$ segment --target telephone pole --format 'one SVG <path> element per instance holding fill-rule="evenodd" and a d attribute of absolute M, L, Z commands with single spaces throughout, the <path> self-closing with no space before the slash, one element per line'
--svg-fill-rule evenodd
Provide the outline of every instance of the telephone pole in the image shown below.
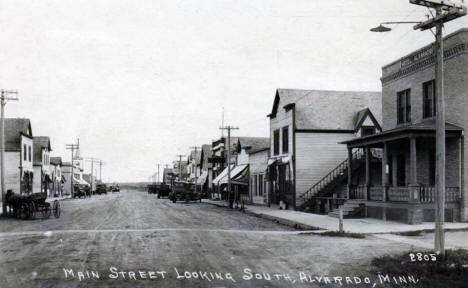
<path fill-rule="evenodd" d="M 99 160 L 99 178 L 102 183 L 102 167 L 104 164 L 105 163 L 101 160 Z"/>
<path fill-rule="evenodd" d="M 189 148 L 192 149 L 193 149 L 195 153 L 195 194 L 197 191 L 197 153 L 198 149 L 202 149 L 198 146 L 193 146 Z"/>
<path fill-rule="evenodd" d="M 88 158 L 87 161 L 90 162 L 91 162 L 91 189 L 93 189 L 94 181 L 94 162 L 96 162 L 100 160 L 96 158 Z"/>
<path fill-rule="evenodd" d="M 7 90 L 2 89 L 0 98 L 1 102 L 1 116 L 0 114 L 1 119 L 0 123 L 1 127 L 0 128 L 1 132 L 0 154 L 1 170 L 0 174 L 2 202 L 3 215 L 6 215 L 6 209 L 5 188 L 5 160 L 4 156 L 5 148 L 5 119 L 4 112 L 5 106 L 8 101 L 18 101 L 17 96 L 13 97 L 8 96 L 13 94 L 16 95 L 19 93 L 17 91 L 13 91 Z"/>
<path fill-rule="evenodd" d="M 232 196 L 231 189 L 231 165 L 230 161 L 231 155 L 231 146 L 230 144 L 231 130 L 237 130 L 240 128 L 228 125 L 226 126 L 220 127 L 219 129 L 223 130 L 221 131 L 227 130 L 228 134 L 227 141 L 227 145 L 228 151 L 227 155 L 228 175 L 228 182 L 227 191 L 229 203 L 229 208 L 233 209 L 233 204 L 234 200 Z"/>
<path fill-rule="evenodd" d="M 77 143 L 78 144 L 66 144 L 66 148 L 67 150 L 71 150 L 71 169 L 70 186 L 70 192 L 72 197 L 73 197 L 74 191 L 74 152 L 79 149 L 79 139 Z"/>
<path fill-rule="evenodd" d="M 182 161 L 182 157 L 185 155 L 180 154 L 175 156 L 179 157 L 178 164 L 179 162 L 179 181 L 182 181 L 182 169 L 181 165 Z"/>
<path fill-rule="evenodd" d="M 159 170 L 160 165 L 158 162 L 157 166 L 158 170 L 157 168 L 157 183 L 159 183 L 159 179 L 160 175 L 159 177 L 160 172 L 160 168 Z"/>
<path fill-rule="evenodd" d="M 436 116 L 436 186 L 435 209 L 435 235 L 434 250 L 443 255 L 445 254 L 445 242 L 444 232 L 445 210 L 445 164 L 446 160 L 445 133 L 445 114 L 444 91 L 444 50 L 443 45 L 442 30 L 444 23 L 466 15 L 468 9 L 462 5 L 446 3 L 448 1 L 434 0 L 410 0 L 410 3 L 434 9 L 436 13 L 434 17 L 414 26 L 414 29 L 423 31 L 436 27 L 434 51 L 435 55 Z"/>

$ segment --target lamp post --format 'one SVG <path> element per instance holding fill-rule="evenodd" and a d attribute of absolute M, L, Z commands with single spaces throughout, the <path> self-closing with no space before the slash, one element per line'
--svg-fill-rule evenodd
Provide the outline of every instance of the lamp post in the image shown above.
<path fill-rule="evenodd" d="M 445 254 L 444 241 L 444 232 L 443 228 L 444 224 L 445 208 L 445 150 L 445 115 L 444 92 L 443 48 L 442 29 L 444 23 L 466 15 L 468 10 L 464 5 L 459 5 L 440 0 L 409 0 L 411 4 L 423 6 L 434 9 L 436 13 L 434 17 L 422 22 L 383 22 L 377 27 L 370 29 L 373 32 L 386 32 L 392 30 L 381 24 L 397 24 L 418 23 L 412 28 L 422 31 L 436 27 L 435 42 L 433 53 L 435 52 L 435 62 L 436 102 L 436 187 L 435 210 L 435 231 L 434 250 L 443 255 Z"/>

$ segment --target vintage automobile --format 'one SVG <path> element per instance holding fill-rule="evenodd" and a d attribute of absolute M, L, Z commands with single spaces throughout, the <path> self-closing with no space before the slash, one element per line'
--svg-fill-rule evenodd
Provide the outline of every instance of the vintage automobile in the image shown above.
<path fill-rule="evenodd" d="M 107 194 L 107 189 L 106 184 L 97 184 L 96 187 L 96 191 L 95 189 L 94 194 Z"/>
<path fill-rule="evenodd" d="M 158 185 L 158 193 L 157 191 L 158 196 L 156 197 L 160 198 L 165 197 L 169 197 L 169 195 L 171 191 L 171 187 L 169 185 L 162 183 Z"/>
<path fill-rule="evenodd" d="M 112 193 L 117 192 L 121 193 L 120 192 L 120 188 L 118 184 L 114 185 L 111 185 L 110 189 Z"/>
<path fill-rule="evenodd" d="M 175 181 L 172 186 L 172 190 L 169 194 L 168 198 L 174 202 L 181 200 L 187 201 L 186 202 L 199 200 L 201 203 L 201 195 L 199 192 L 195 192 L 195 186 L 193 183 L 182 181 Z"/>
<path fill-rule="evenodd" d="M 87 197 L 91 197 L 91 190 L 89 186 L 85 184 L 74 184 L 74 187 L 73 198 L 79 198 L 83 197 L 83 198 Z"/>
<path fill-rule="evenodd" d="M 150 184 L 147 186 L 147 190 L 148 194 L 157 194 L 159 189 L 159 185 L 157 184 Z"/>

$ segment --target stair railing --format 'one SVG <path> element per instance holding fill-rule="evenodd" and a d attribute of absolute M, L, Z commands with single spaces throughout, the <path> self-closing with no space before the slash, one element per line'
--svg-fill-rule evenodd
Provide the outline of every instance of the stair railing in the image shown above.
<path fill-rule="evenodd" d="M 348 165 L 348 159 L 346 159 L 340 163 L 326 175 L 317 182 L 310 188 L 306 192 L 299 196 L 299 198 L 302 198 L 304 204 L 317 194 L 321 190 L 329 184 L 339 176 L 343 175 L 347 171 Z M 352 160 L 362 159 L 360 158 L 364 155 L 363 149 L 358 149 L 352 153 Z"/>

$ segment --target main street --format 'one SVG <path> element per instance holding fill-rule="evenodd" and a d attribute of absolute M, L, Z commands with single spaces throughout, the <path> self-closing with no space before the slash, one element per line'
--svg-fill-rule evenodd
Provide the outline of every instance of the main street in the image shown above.
<path fill-rule="evenodd" d="M 0 219 L 0 286 L 9 287 L 194 287 L 319 287 L 315 284 L 300 280 L 300 272 L 314 276 L 347 276 L 370 275 L 370 262 L 372 258 L 391 252 L 409 251 L 410 247 L 399 243 L 371 237 L 360 239 L 321 236 L 303 232 L 237 211 L 230 210 L 203 203 L 173 203 L 167 199 L 159 199 L 144 192 L 122 190 L 120 194 L 95 195 L 90 199 L 69 199 L 62 201 L 63 214 L 60 218 L 40 219 L 26 221 L 13 219 Z M 272 280 L 256 280 L 254 272 L 269 273 Z"/>

